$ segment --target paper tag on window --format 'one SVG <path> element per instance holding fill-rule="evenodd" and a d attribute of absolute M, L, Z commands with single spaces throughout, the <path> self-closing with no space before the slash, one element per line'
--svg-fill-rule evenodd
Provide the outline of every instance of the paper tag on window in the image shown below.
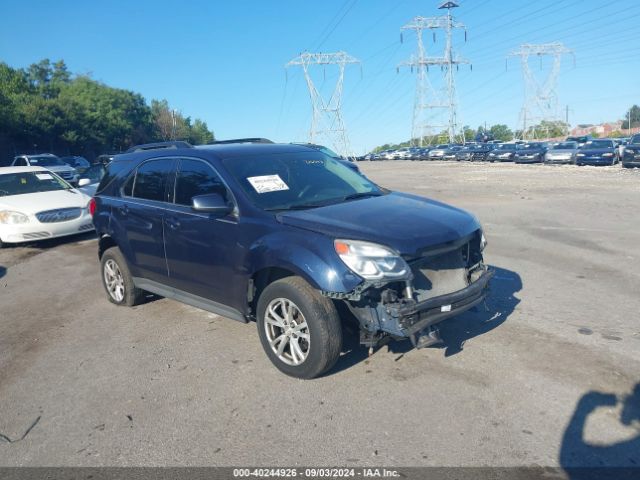
<path fill-rule="evenodd" d="M 251 184 L 258 194 L 271 192 L 289 190 L 289 188 L 285 182 L 280 178 L 278 174 L 270 175 L 251 177 L 246 178 Z"/>
<path fill-rule="evenodd" d="M 450 312 L 451 310 L 451 305 L 442 305 L 441 308 L 441 312 Z"/>
<path fill-rule="evenodd" d="M 49 180 L 53 179 L 52 175 L 45 173 L 43 174 L 36 174 L 36 177 L 40 180 Z"/>

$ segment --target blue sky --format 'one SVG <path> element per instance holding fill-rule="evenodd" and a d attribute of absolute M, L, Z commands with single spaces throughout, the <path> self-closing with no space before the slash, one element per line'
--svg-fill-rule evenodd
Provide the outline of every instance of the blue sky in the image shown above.
<path fill-rule="evenodd" d="M 302 51 L 332 52 L 343 50 L 362 61 L 362 67 L 347 67 L 344 86 L 343 114 L 353 148 L 359 155 L 380 144 L 404 141 L 410 136 L 416 76 L 406 70 L 396 71 L 396 65 L 415 52 L 415 39 L 408 33 L 400 43 L 400 27 L 416 16 L 439 16 L 438 0 L 216 0 L 58 1 L 0 0 L 0 61 L 22 68 L 43 58 L 64 59 L 72 72 L 87 74 L 110 85 L 142 93 L 148 100 L 165 98 L 184 114 L 204 119 L 219 139 L 260 135 L 278 141 L 306 141 L 311 117 L 311 104 L 302 72 L 294 67 L 285 72 L 284 65 Z M 557 89 L 561 106 L 569 105 L 569 123 L 595 123 L 620 119 L 631 104 L 640 102 L 640 0 L 461 0 L 454 17 L 467 26 L 468 41 L 458 32 L 454 45 L 459 54 L 469 59 L 474 69 L 461 68 L 456 77 L 461 121 L 473 127 L 504 123 L 515 129 L 523 97 L 523 79 L 518 59 L 512 58 L 505 69 L 506 55 L 523 43 L 562 42 L 575 52 L 575 67 L 571 58 L 565 57 Z M 314 80 L 325 95 L 335 80 L 336 70 L 316 70 Z M 427 34 L 424 41 L 430 55 L 441 55 L 445 37 L 438 33 L 435 44 Z M 439 83 L 437 72 L 430 72 L 435 84 Z M 533 72 L 544 73 L 537 64 Z"/>

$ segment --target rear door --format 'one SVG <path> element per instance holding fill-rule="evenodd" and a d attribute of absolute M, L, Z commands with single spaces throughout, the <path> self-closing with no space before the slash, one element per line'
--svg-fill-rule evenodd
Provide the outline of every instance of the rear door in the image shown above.
<path fill-rule="evenodd" d="M 166 282 L 168 272 L 164 249 L 164 211 L 168 203 L 168 186 L 175 169 L 176 160 L 169 158 L 147 160 L 141 164 L 125 183 L 122 192 L 122 200 L 113 206 L 113 216 L 120 233 L 126 240 L 121 248 L 133 270 L 133 275 L 164 283 Z"/>
<path fill-rule="evenodd" d="M 172 208 L 167 210 L 165 221 L 165 242 L 170 285 L 180 290 L 226 305 L 238 307 L 237 293 L 239 289 L 238 273 L 241 251 L 238 240 L 238 222 L 235 214 L 219 215 L 194 211 L 191 206 L 193 196 L 214 193 L 220 193 L 231 205 L 235 201 L 218 174 L 209 163 L 199 159 L 183 158 L 179 162 L 175 178 Z"/>

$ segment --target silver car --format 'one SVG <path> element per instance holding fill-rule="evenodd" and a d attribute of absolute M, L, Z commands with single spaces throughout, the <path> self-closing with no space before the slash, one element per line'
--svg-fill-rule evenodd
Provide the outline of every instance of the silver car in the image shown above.
<path fill-rule="evenodd" d="M 48 153 L 41 153 L 43 154 L 27 155 L 19 155 L 15 157 L 11 165 L 12 166 L 28 166 L 41 167 L 53 172 L 68 182 L 75 185 L 78 179 L 78 175 L 76 169 L 68 165 L 55 155 Z"/>
<path fill-rule="evenodd" d="M 574 164 L 579 145 L 576 141 L 566 141 L 554 144 L 547 152 L 544 157 L 544 163 L 553 164 Z"/>

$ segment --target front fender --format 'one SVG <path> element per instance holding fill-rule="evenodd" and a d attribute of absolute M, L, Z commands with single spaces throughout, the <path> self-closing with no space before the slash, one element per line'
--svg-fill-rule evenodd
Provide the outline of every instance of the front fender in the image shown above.
<path fill-rule="evenodd" d="M 269 234 L 259 239 L 250 247 L 247 264 L 252 275 L 262 269 L 275 267 L 289 270 L 302 277 L 315 288 L 322 291 L 348 293 L 364 280 L 351 272 L 338 257 L 334 250 L 333 240 L 327 236 L 306 231 L 299 231 L 290 228 L 286 231 Z"/>

